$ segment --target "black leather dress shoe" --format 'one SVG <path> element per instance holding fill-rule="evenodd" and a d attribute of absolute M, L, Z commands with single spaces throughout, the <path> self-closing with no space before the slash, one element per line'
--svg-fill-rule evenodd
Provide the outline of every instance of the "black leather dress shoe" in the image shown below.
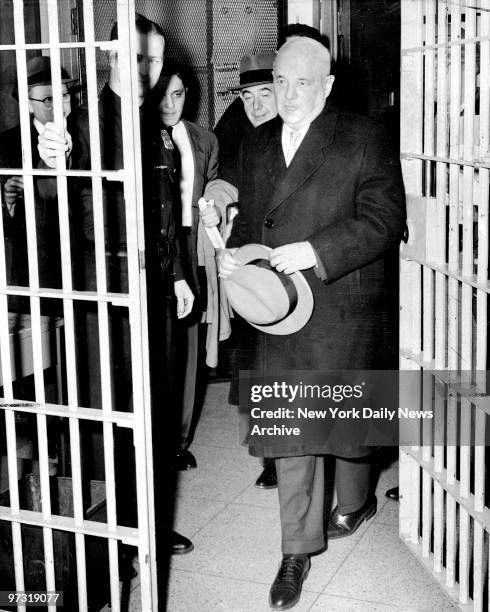
<path fill-rule="evenodd" d="M 197 463 L 195 458 L 192 453 L 188 450 L 184 450 L 176 454 L 175 461 L 175 466 L 177 470 L 184 471 L 197 468 Z"/>
<path fill-rule="evenodd" d="M 303 582 L 307 577 L 310 567 L 310 561 L 307 555 L 284 555 L 279 570 L 271 587 L 269 601 L 270 605 L 273 610 L 286 610 L 291 608 L 299 601 Z"/>
<path fill-rule="evenodd" d="M 172 531 L 171 538 L 171 554 L 186 554 L 191 552 L 194 548 L 193 544 L 189 539 L 174 531 Z"/>
<path fill-rule="evenodd" d="M 277 487 L 277 475 L 275 466 L 274 462 L 273 464 L 267 463 L 255 483 L 255 487 L 263 489 L 272 489 Z"/>
<path fill-rule="evenodd" d="M 348 536 L 354 533 L 364 521 L 369 519 L 376 513 L 377 507 L 377 500 L 375 496 L 371 496 L 361 508 L 354 512 L 344 515 L 340 514 L 337 506 L 332 512 L 329 519 L 327 529 L 327 538 L 330 540 Z"/>
<path fill-rule="evenodd" d="M 399 487 L 397 486 L 398 487 L 391 488 L 386 491 L 385 496 L 390 499 L 394 501 L 399 501 Z"/>

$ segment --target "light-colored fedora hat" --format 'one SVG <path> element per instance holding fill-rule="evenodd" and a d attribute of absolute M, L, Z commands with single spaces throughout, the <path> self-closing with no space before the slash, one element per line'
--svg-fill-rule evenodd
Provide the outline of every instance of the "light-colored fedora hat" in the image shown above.
<path fill-rule="evenodd" d="M 233 309 L 252 326 L 266 333 L 278 335 L 285 335 L 295 333 L 305 326 L 313 313 L 314 301 L 311 289 L 303 274 L 299 272 L 289 275 L 277 272 L 270 265 L 270 256 L 271 248 L 258 244 L 248 244 L 238 249 L 233 256 L 245 264 L 234 271 L 223 282 L 226 294 Z"/>
<path fill-rule="evenodd" d="M 276 55 L 275 52 L 263 52 L 253 55 L 248 54 L 242 57 L 239 67 L 239 85 L 229 89 L 232 91 L 239 91 L 245 88 L 265 84 L 273 83 L 273 78 L 272 74 L 273 64 Z"/>

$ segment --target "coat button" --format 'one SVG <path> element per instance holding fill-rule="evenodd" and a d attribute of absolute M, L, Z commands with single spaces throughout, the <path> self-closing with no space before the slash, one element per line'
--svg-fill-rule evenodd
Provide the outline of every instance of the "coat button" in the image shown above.
<path fill-rule="evenodd" d="M 274 220 L 270 218 L 267 218 L 264 223 L 265 227 L 270 228 L 274 227 Z"/>

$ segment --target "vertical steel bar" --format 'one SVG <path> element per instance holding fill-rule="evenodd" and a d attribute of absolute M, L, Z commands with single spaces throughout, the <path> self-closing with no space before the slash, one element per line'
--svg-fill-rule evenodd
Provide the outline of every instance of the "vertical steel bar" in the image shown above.
<path fill-rule="evenodd" d="M 120 44 L 118 60 L 130 70 L 121 72 L 121 90 L 123 94 L 121 102 L 122 124 L 134 128 L 123 133 L 124 167 L 127 172 L 124 188 L 126 208 L 127 248 L 128 259 L 129 307 L 132 355 L 132 382 L 135 418 L 134 436 L 137 479 L 137 493 L 139 544 L 139 556 L 142 602 L 142 609 L 157 609 L 156 571 L 155 564 L 155 537 L 152 475 L 153 471 L 151 434 L 151 406 L 150 401 L 145 272 L 139 266 L 139 255 L 144 253 L 144 236 L 141 165 L 141 147 L 136 69 L 136 34 L 134 24 L 135 5 L 134 0 L 126 2 L 118 0 L 118 33 L 121 41 L 128 41 L 128 45 Z M 142 349 L 143 360 L 136 358 Z"/>
<path fill-rule="evenodd" d="M 431 538 L 433 519 L 432 484 L 433 481 L 430 473 L 424 470 L 422 478 L 423 479 L 422 488 L 422 555 L 428 559 L 431 551 Z M 432 456 L 433 439 L 432 436 L 432 422 L 428 419 L 423 419 L 422 423 L 423 433 L 423 441 L 422 454 L 424 461 L 430 463 Z M 429 377 L 424 377 L 423 381 L 422 398 L 422 410 L 433 410 L 433 396 L 432 379 Z M 432 302 L 432 295 L 430 297 Z"/>
<path fill-rule="evenodd" d="M 447 116 L 448 94 L 447 71 L 447 48 L 443 46 L 438 49 L 437 60 L 437 115 L 436 152 L 439 157 L 446 157 L 448 141 L 447 136 Z M 446 261 L 446 244 L 447 240 L 446 215 L 446 201 L 447 169 L 445 163 L 437 162 L 436 167 L 436 213 L 435 236 L 434 255 L 438 263 L 443 265 Z M 436 283 L 435 316 L 435 369 L 443 369 L 447 367 L 446 349 L 447 317 L 446 276 L 436 271 L 435 278 Z M 448 39 L 447 24 L 448 4 L 446 0 L 439 0 L 437 5 L 438 9 L 438 43 L 446 44 Z"/>
<path fill-rule="evenodd" d="M 485 284 L 488 280 L 488 259 L 489 253 L 488 244 L 489 214 L 489 171 L 481 168 L 478 173 L 479 188 L 478 192 L 477 235 L 477 280 Z M 490 124 L 490 40 L 485 40 L 480 43 L 479 89 L 480 93 L 479 114 L 479 156 L 482 160 L 489 154 Z M 475 427 L 476 433 L 474 488 L 475 510 L 483 513 L 485 505 L 485 477 L 486 471 L 485 460 L 486 416 L 484 412 L 476 407 Z M 476 367 L 477 377 L 486 387 L 487 339 L 488 332 L 487 309 L 488 300 L 486 292 L 477 289 L 476 308 Z M 484 542 L 485 534 L 483 529 L 475 520 L 474 525 L 473 599 L 475 611 L 483 609 L 484 595 Z M 490 36 L 490 0 L 482 0 L 481 5 L 480 22 L 477 26 L 477 34 L 484 38 Z"/>
<path fill-rule="evenodd" d="M 459 136 L 461 101 L 461 45 L 451 45 L 450 57 L 450 157 L 454 159 L 459 158 L 460 134 Z M 460 167 L 456 164 L 451 164 L 449 170 L 449 221 L 448 244 L 448 264 L 451 271 L 456 272 L 459 268 L 459 182 Z M 448 366 L 452 371 L 459 367 L 458 325 L 459 317 L 459 285 L 457 280 L 451 276 L 448 282 Z M 453 42 L 459 40 L 461 27 L 461 11 L 459 3 L 454 3 L 451 9 L 451 38 Z"/>
<path fill-rule="evenodd" d="M 459 157 L 459 125 L 461 78 L 461 46 L 452 44 L 450 54 L 450 92 L 449 105 L 450 153 L 455 158 Z M 449 216 L 448 239 L 448 261 L 449 269 L 456 272 L 459 267 L 459 220 L 458 216 L 459 204 L 459 167 L 453 164 L 449 169 Z M 459 368 L 459 349 L 458 345 L 459 315 L 459 282 L 451 276 L 448 281 L 448 296 L 447 300 L 448 318 L 447 365 L 450 370 L 455 370 Z M 456 541 L 456 502 L 450 495 L 446 495 L 446 568 L 446 582 L 447 586 L 453 586 L 455 581 Z M 456 475 L 456 421 L 457 399 L 449 396 L 447 412 L 447 484 L 454 484 Z M 459 2 L 451 3 L 451 41 L 456 41 L 460 39 L 461 16 L 461 6 Z"/>
<path fill-rule="evenodd" d="M 447 318 L 447 367 L 452 368 L 457 354 L 458 320 L 458 282 L 450 276 L 448 280 Z M 443 521 L 444 513 L 444 498 L 443 487 L 436 481 L 434 485 L 434 572 L 441 572 L 443 568 L 444 546 L 444 530 L 449 525 Z M 457 192 L 452 189 L 454 185 L 454 177 L 458 183 L 458 167 L 451 166 L 449 170 L 450 188 L 449 208 L 448 245 L 449 257 L 448 261 L 449 267 L 457 269 L 458 230 L 457 213 Z M 454 147 L 458 132 L 454 133 L 453 124 L 454 115 L 451 109 L 459 107 L 459 61 L 460 47 L 452 46 L 450 60 L 450 148 Z M 442 472 L 444 465 L 444 445 L 445 428 L 440 424 L 445 412 L 445 399 L 438 395 L 436 399 L 436 416 L 439 434 L 438 443 L 434 449 L 434 466 L 436 471 Z M 453 40 L 455 28 L 459 28 L 460 13 L 459 7 L 453 3 L 448 8 L 451 12 L 451 37 Z M 444 122 L 440 116 L 441 112 L 445 115 L 445 108 L 440 108 L 438 99 L 438 130 L 444 129 Z M 442 360 L 443 354 L 439 346 L 437 369 L 446 367 L 446 362 Z M 448 457 L 453 456 L 455 461 L 455 447 L 448 447 Z M 439 199 L 445 196 L 443 187 L 438 183 Z M 438 70 L 444 69 L 442 65 L 442 54 L 438 62 Z M 456 111 L 456 123 L 460 114 Z M 449 554 L 452 551 L 449 538 Z M 455 192 L 456 202 L 451 198 Z M 440 150 L 443 143 L 439 142 Z"/>
<path fill-rule="evenodd" d="M 102 168 L 99 123 L 99 106 L 97 96 L 97 72 L 95 48 L 89 45 L 86 50 L 87 95 L 89 112 L 89 132 L 92 170 L 98 171 Z M 102 178 L 92 177 L 92 199 L 93 207 L 97 289 L 99 293 L 107 293 L 107 280 L 105 246 Z M 112 411 L 112 394 L 110 356 L 108 303 L 99 301 L 98 306 L 99 336 L 99 348 L 101 375 L 102 409 L 105 413 Z M 107 513 L 107 523 L 109 531 L 114 531 L 117 527 L 115 487 L 114 449 L 113 428 L 111 423 L 103 423 L 104 467 L 106 487 Z M 116 600 L 118 591 L 118 567 L 117 542 L 109 538 L 111 597 Z M 83 7 L 85 42 L 90 43 L 95 41 L 93 0 L 86 0 Z"/>
<path fill-rule="evenodd" d="M 7 294 L 0 294 L 0 355 L 3 393 L 6 401 L 11 403 L 14 399 L 13 388 L 13 375 L 11 361 L 8 304 L 8 298 Z M 10 508 L 13 513 L 18 513 L 20 508 L 18 482 L 19 475 L 18 470 L 16 440 L 15 411 L 7 408 L 3 410 L 5 415 L 5 432 L 7 447 L 7 463 L 10 499 Z M 19 523 L 11 522 L 14 570 L 16 590 L 24 591 L 24 570 L 22 546 L 21 527 Z M 7 285 L 5 254 L 4 249 L 0 249 L 0 283 L 3 288 Z M 4 245 L 3 219 L 0 223 L 0 241 Z M 0 210 L 3 210 L 2 193 L 0 189 Z M 20 605 L 19 610 L 26 612 L 26 605 Z"/>
<path fill-rule="evenodd" d="M 30 120 L 28 110 L 28 97 L 26 61 L 25 51 L 18 49 L 16 52 L 22 147 L 24 167 L 32 168 L 30 133 Z M 31 312 L 30 316 L 36 402 L 45 403 L 44 381 L 42 355 L 40 300 L 38 297 L 30 297 Z M 26 220 L 28 243 L 29 281 L 35 290 L 39 287 L 35 214 L 34 209 L 35 205 L 33 179 L 24 177 L 24 199 L 26 210 Z M 47 433 L 46 417 L 38 414 L 37 419 L 38 448 L 42 509 L 43 517 L 49 521 L 51 517 Z M 47 590 L 55 590 L 54 561 L 52 530 L 48 528 L 43 528 L 44 559 L 45 565 L 46 586 Z M 25 41 L 23 3 L 18 0 L 14 0 L 14 26 L 16 43 L 23 45 Z M 53 606 L 48 606 L 49 612 L 55 612 Z"/>
<path fill-rule="evenodd" d="M 484 538 L 484 531 L 481 525 L 474 521 L 473 524 L 474 533 L 473 558 L 473 575 L 474 579 L 473 584 L 473 609 L 475 612 L 483 610 L 483 560 Z"/>
<path fill-rule="evenodd" d="M 435 132 L 434 116 L 435 98 L 435 51 L 431 49 L 425 52 L 424 89 L 424 153 L 429 156 L 434 156 Z M 434 358 L 434 323 L 436 316 L 434 310 L 434 273 L 429 267 L 423 267 L 423 357 L 425 362 L 431 362 Z M 432 479 L 429 473 L 424 470 L 422 474 L 422 555 L 428 559 L 430 552 L 433 517 L 432 490 Z M 426 5 L 425 24 L 425 45 L 430 46 L 436 42 L 436 4 L 429 1 Z M 425 461 L 430 462 L 432 454 L 432 440 L 431 423 L 425 419 L 422 424 L 423 430 L 423 441 L 422 454 Z M 422 394 L 423 409 L 432 409 L 432 388 L 428 380 L 424 378 L 422 383 L 423 387 Z M 432 196 L 433 162 L 426 161 L 426 181 L 425 192 L 427 197 Z M 437 220 L 434 216 L 434 209 L 427 205 L 426 212 L 426 227 L 437 227 Z M 429 261 L 436 261 L 437 254 L 434 250 L 434 241 L 428 241 L 426 252 Z"/>
<path fill-rule="evenodd" d="M 427 156 L 434 156 L 434 106 L 435 54 L 434 50 L 428 50 L 424 55 L 425 61 L 424 82 L 424 151 Z M 434 358 L 434 274 L 430 268 L 423 268 L 423 355 L 424 361 L 429 362 Z M 428 472 L 422 471 L 422 556 L 429 557 L 430 549 L 432 523 L 432 480 Z M 435 44 L 436 17 L 435 4 L 431 2 L 426 4 L 425 27 L 425 45 L 431 45 Z M 424 459 L 429 462 L 432 454 L 430 424 L 426 420 L 423 424 L 423 444 L 422 451 Z M 425 190 L 427 197 L 431 197 L 432 175 L 433 168 L 431 161 L 426 161 L 425 166 L 425 177 L 426 181 Z M 423 410 L 431 404 L 431 390 L 424 379 L 422 393 Z M 429 205 L 426 209 L 426 222 L 429 227 L 434 227 L 433 210 Z M 432 260 L 434 254 L 428 250 L 428 259 Z M 429 250 L 433 244 L 431 241 L 427 246 Z"/>
<path fill-rule="evenodd" d="M 465 160 L 472 160 L 474 156 L 474 126 L 476 75 L 476 46 L 474 42 L 464 42 L 464 65 L 463 130 L 463 154 Z M 468 277 L 474 273 L 474 247 L 473 234 L 474 212 L 474 168 L 465 164 L 463 171 L 463 237 L 462 270 L 463 276 Z M 461 397 L 461 437 L 460 462 L 460 496 L 467 498 L 470 493 L 471 425 L 472 405 L 466 398 Z M 471 371 L 473 366 L 473 290 L 470 284 L 463 282 L 462 290 L 461 323 L 462 338 L 461 345 L 461 369 Z M 459 600 L 465 604 L 469 598 L 469 544 L 470 536 L 469 513 L 461 505 L 460 513 L 459 548 Z M 476 34 L 476 12 L 473 8 L 465 7 L 465 39 L 473 39 Z"/>
<path fill-rule="evenodd" d="M 437 90 L 436 152 L 438 156 L 446 157 L 447 153 L 447 114 L 448 94 L 447 71 L 447 52 L 446 47 L 438 48 L 437 59 L 437 79 L 434 79 L 433 85 Z M 446 299 L 446 293 L 447 281 L 445 276 L 436 272 L 435 307 L 435 341 L 434 364 L 436 370 L 447 368 L 447 357 L 448 307 Z M 447 170 L 445 164 L 436 163 L 436 211 L 437 219 L 435 225 L 437 238 L 434 248 L 433 259 L 440 264 L 444 264 L 446 260 L 447 229 L 446 224 L 446 200 Z M 442 509 L 444 496 L 441 485 L 435 481 L 434 486 L 434 571 L 442 571 L 443 547 L 443 516 Z M 448 3 L 439 1 L 437 5 L 438 18 L 437 31 L 437 43 L 446 43 L 448 38 L 447 25 Z M 436 465 L 442 469 L 443 457 L 443 450 L 440 446 L 434 450 Z M 435 409 L 439 411 L 443 410 L 442 402 L 438 401 Z"/>
<path fill-rule="evenodd" d="M 401 4 L 401 46 L 402 50 L 401 109 L 400 139 L 402 151 L 423 152 L 423 116 L 424 112 L 423 93 L 424 78 L 423 73 L 422 38 L 425 2 L 405 0 Z M 422 348 L 421 324 L 422 310 L 422 296 L 421 291 L 422 273 L 420 264 L 402 258 L 400 264 L 400 348 L 420 355 Z M 401 494 L 399 519 L 400 533 L 412 541 L 418 541 L 419 515 L 419 494 L 420 472 L 417 462 L 407 453 L 400 449 L 399 477 Z M 407 194 L 422 195 L 422 163 L 418 160 L 402 160 L 402 167 Z M 421 370 L 415 361 L 407 358 L 400 358 L 400 369 Z M 404 396 L 403 379 L 401 379 L 400 400 L 402 406 Z M 404 49 L 419 48 L 421 52 L 403 53 Z"/>
<path fill-rule="evenodd" d="M 47 0 L 52 77 L 54 121 L 59 127 L 64 125 L 62 102 L 61 70 L 58 23 L 58 5 L 57 0 Z M 64 290 L 71 291 L 72 287 L 72 275 L 67 185 L 66 177 L 57 175 L 58 212 L 60 229 L 62 274 L 62 285 Z M 78 403 L 78 392 L 76 370 L 75 329 L 73 303 L 69 298 L 63 298 L 63 304 L 65 335 L 65 344 L 67 379 L 68 403 L 70 409 L 76 411 Z M 83 507 L 82 481 L 79 424 L 78 419 L 69 418 L 72 483 L 74 517 L 77 524 L 81 525 L 84 518 Z M 84 534 L 76 533 L 75 538 L 77 565 L 77 579 L 81 608 L 86 605 L 85 546 Z M 57 169 L 62 170 L 66 168 L 65 157 L 57 157 Z"/>
<path fill-rule="evenodd" d="M 477 261 L 477 280 L 482 284 L 488 282 L 488 260 L 489 254 L 488 239 L 490 218 L 489 217 L 489 201 L 490 197 L 489 186 L 490 174 L 488 169 L 480 168 L 479 173 L 478 216 L 478 227 L 477 242 L 478 246 Z M 479 155 L 482 159 L 490 155 L 490 40 L 480 42 L 480 112 L 479 135 Z M 486 291 L 477 290 L 476 340 L 476 368 L 478 377 L 486 377 L 488 323 L 487 318 L 487 309 L 488 299 Z M 485 447 L 483 443 L 478 445 L 475 450 L 475 509 L 483 512 L 485 493 Z M 490 37 L 490 0 L 482 0 L 482 8 L 480 30 L 480 36 L 485 37 Z M 485 441 L 486 417 L 482 410 L 477 409 L 476 418 L 476 429 L 479 433 L 480 440 Z"/>
<path fill-rule="evenodd" d="M 435 142 L 435 125 L 434 120 L 435 98 L 435 89 L 434 85 L 435 81 L 435 50 L 432 48 L 425 50 L 424 57 L 424 153 L 429 156 L 433 156 L 435 152 L 434 146 Z M 425 25 L 425 34 L 424 41 L 426 46 L 433 46 L 436 42 L 436 3 L 432 2 L 427 2 L 426 6 Z M 433 162 L 429 160 L 424 162 L 425 166 L 425 193 L 428 197 L 432 195 Z"/>
<path fill-rule="evenodd" d="M 433 551 L 434 571 L 438 573 L 442 572 L 443 568 L 444 532 L 444 493 L 442 485 L 436 479 L 434 482 L 434 538 Z M 434 391 L 435 395 L 434 404 L 434 468 L 435 472 L 440 474 L 444 467 L 445 420 L 445 407 L 446 397 L 442 394 L 441 389 L 434 384 Z"/>

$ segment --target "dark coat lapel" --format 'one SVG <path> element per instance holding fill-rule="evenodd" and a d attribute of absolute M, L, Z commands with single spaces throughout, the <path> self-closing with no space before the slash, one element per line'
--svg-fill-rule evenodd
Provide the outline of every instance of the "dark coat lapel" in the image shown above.
<path fill-rule="evenodd" d="M 282 150 L 281 139 L 282 123 L 278 116 L 273 125 L 272 124 L 270 136 L 267 140 L 258 158 L 258 164 L 257 168 L 259 172 L 263 173 L 264 188 L 275 190 L 276 186 L 280 183 L 286 171 L 286 167 Z"/>
<path fill-rule="evenodd" d="M 325 152 L 333 141 L 338 114 L 338 110 L 329 110 L 328 104 L 322 113 L 311 125 L 297 152 L 276 188 L 269 213 L 279 206 L 293 193 L 313 174 L 325 163 Z M 284 165 L 284 159 L 281 145 L 280 148 L 280 157 Z"/>

